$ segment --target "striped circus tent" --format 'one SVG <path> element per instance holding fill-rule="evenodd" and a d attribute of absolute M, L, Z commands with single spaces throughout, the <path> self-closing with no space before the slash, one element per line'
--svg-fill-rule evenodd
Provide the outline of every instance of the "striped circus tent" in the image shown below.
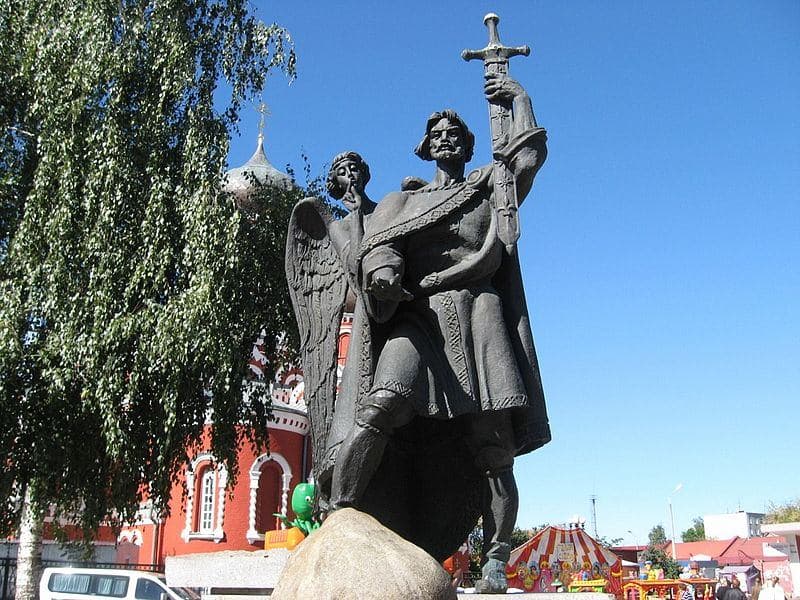
<path fill-rule="evenodd" d="M 618 596 L 622 595 L 622 563 L 619 557 L 596 541 L 581 528 L 562 529 L 555 527 L 547 527 L 511 552 L 507 570 L 509 585 L 529 592 L 557 592 L 555 584 L 562 583 L 564 592 L 575 575 L 587 579 L 596 579 L 603 578 L 609 581 L 607 591 Z"/>

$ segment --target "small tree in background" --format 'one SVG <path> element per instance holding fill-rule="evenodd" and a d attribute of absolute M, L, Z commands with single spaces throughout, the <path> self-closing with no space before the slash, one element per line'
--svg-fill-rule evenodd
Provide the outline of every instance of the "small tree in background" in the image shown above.
<path fill-rule="evenodd" d="M 663 546 L 667 541 L 664 528 L 660 523 L 651 529 L 648 536 L 649 545 L 654 547 Z"/>
<path fill-rule="evenodd" d="M 664 547 L 667 543 L 666 537 L 663 526 L 660 524 L 653 527 L 648 535 L 649 542 L 648 547 L 640 554 L 640 560 L 645 561 L 651 561 L 654 567 L 659 565 L 664 571 L 665 577 L 671 579 L 678 578 L 681 572 L 681 566 L 665 552 Z"/>
<path fill-rule="evenodd" d="M 704 524 L 702 517 L 695 517 L 692 522 L 692 527 L 689 528 L 682 533 L 682 540 L 685 542 L 693 542 L 706 540 Z"/>
<path fill-rule="evenodd" d="M 598 536 L 595 540 L 603 546 L 607 548 L 610 548 L 618 545 L 622 542 L 624 538 L 618 537 L 614 537 L 610 538 L 605 536 Z"/>
<path fill-rule="evenodd" d="M 800 522 L 800 497 L 782 504 L 769 503 L 764 522 L 768 524 L 795 522 Z"/>

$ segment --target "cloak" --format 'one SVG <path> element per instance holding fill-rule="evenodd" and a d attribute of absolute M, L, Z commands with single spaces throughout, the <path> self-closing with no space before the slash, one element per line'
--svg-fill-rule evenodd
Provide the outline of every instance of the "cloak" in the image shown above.
<path fill-rule="evenodd" d="M 518 371 L 524 399 L 502 406 L 454 410 L 451 406 L 434 414 L 417 409 L 420 416 L 395 433 L 361 504 L 364 510 L 441 561 L 461 544 L 477 521 L 488 493 L 484 475 L 475 469 L 466 441 L 470 415 L 481 410 L 504 409 L 511 411 L 516 455 L 527 453 L 547 443 L 551 437 L 517 252 L 507 253 L 495 236 L 492 213 L 489 229 L 482 233 L 483 241 L 457 269 L 442 268 L 435 276 L 410 273 L 402 281 L 418 303 L 458 287 L 458 277 L 473 283 L 486 273 L 488 286 L 501 300 L 499 308 L 512 359 Z M 362 291 L 371 271 L 379 265 L 403 260 L 403 242 L 430 233 L 465 214 L 481 203 L 491 202 L 492 178 L 490 166 L 473 171 L 464 182 L 423 199 L 422 192 L 394 192 L 383 199 L 371 216 L 356 259 L 358 286 L 349 351 L 338 394 L 325 455 L 315 467 L 323 489 L 329 485 L 337 450 L 354 424 L 357 407 L 373 388 L 377 360 L 396 322 L 391 318 L 405 309 L 398 303 L 379 302 Z M 543 129 L 528 133 L 517 147 L 544 146 Z M 438 389 L 435 380 L 426 389 Z M 508 150 L 511 161 L 517 152 Z"/>

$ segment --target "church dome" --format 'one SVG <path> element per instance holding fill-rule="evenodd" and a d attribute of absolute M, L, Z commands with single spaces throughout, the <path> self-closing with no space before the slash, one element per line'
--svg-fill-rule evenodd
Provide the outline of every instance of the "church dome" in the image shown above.
<path fill-rule="evenodd" d="M 290 176 L 276 169 L 268 160 L 264 151 L 263 136 L 259 135 L 256 149 L 254 153 L 245 164 L 227 171 L 223 190 L 234 195 L 238 204 L 246 203 L 247 198 L 254 185 L 254 179 L 263 185 L 268 185 L 287 190 L 293 188 L 294 184 Z"/>

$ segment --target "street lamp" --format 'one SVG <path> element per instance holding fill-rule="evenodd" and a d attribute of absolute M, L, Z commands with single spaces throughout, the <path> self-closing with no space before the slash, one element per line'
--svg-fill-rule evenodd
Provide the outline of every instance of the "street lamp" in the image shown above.
<path fill-rule="evenodd" d="M 678 483 L 668 498 L 668 503 L 670 516 L 671 526 L 671 534 L 672 538 L 671 542 L 672 548 L 672 559 L 677 560 L 675 540 L 675 531 L 673 511 L 672 502 L 672 496 L 678 492 L 682 489 L 682 483 Z"/>
<path fill-rule="evenodd" d="M 638 539 L 636 535 L 634 534 L 632 530 L 627 530 L 627 531 L 631 536 L 634 542 L 636 551 L 635 549 L 636 562 L 638 563 L 639 561 L 639 548 Z"/>

